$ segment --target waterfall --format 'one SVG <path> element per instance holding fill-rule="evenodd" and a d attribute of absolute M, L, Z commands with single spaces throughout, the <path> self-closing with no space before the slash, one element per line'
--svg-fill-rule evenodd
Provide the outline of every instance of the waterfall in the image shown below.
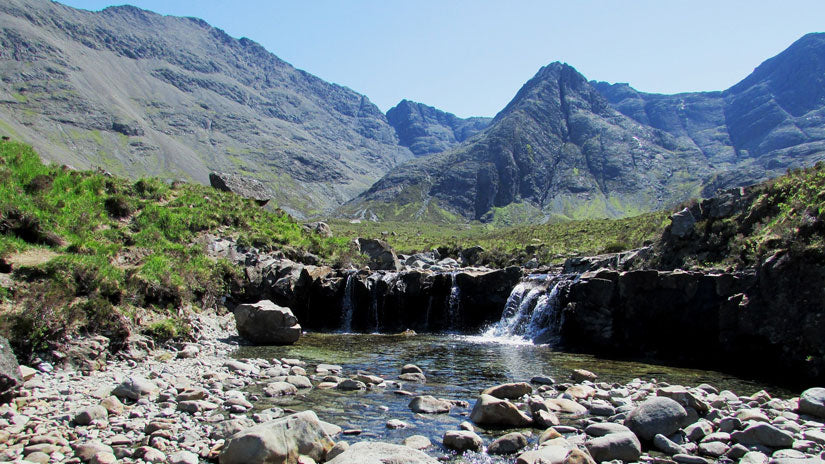
<path fill-rule="evenodd" d="M 457 272 L 453 272 L 451 275 L 451 288 L 447 303 L 449 328 L 455 328 L 459 316 L 460 302 L 460 289 L 457 284 L 456 280 Z"/>
<path fill-rule="evenodd" d="M 558 328 L 558 300 L 559 290 L 578 279 L 579 276 L 535 274 L 525 278 L 513 289 L 506 303 L 500 320 L 483 332 L 482 336 L 486 338 L 545 343 L 554 341 Z"/>
<path fill-rule="evenodd" d="M 342 300 L 342 312 L 343 316 L 342 325 L 342 332 L 347 333 L 352 332 L 352 321 L 354 309 L 353 290 L 353 280 L 356 279 L 356 272 L 350 272 L 347 276 L 344 292 L 344 296 Z"/>

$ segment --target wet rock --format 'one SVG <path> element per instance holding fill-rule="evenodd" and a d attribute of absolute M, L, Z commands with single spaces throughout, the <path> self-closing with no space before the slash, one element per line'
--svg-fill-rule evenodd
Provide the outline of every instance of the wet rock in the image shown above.
<path fill-rule="evenodd" d="M 473 432 L 464 430 L 460 430 L 456 431 L 449 431 L 444 434 L 443 439 L 443 445 L 447 448 L 462 453 L 465 451 L 480 451 L 483 447 L 483 442 L 480 436 Z"/>
<path fill-rule="evenodd" d="M 279 419 L 254 426 L 238 433 L 228 439 L 220 455 L 220 464 L 268 464 L 282 462 L 287 462 L 287 456 L 297 457 L 299 453 L 321 462 L 334 444 L 313 411 L 305 411 Z"/>
<path fill-rule="evenodd" d="M 496 386 L 485 389 L 482 393 L 501 399 L 518 399 L 525 395 L 528 395 L 532 393 L 532 386 L 528 383 L 520 382 L 522 383 L 509 383 Z"/>
<path fill-rule="evenodd" d="M 298 391 L 297 387 L 289 383 L 281 381 L 269 383 L 264 387 L 264 392 L 267 396 L 274 397 L 291 395 L 295 395 Z"/>
<path fill-rule="evenodd" d="M 528 446 L 528 439 L 523 433 L 513 432 L 500 437 L 492 442 L 486 451 L 490 454 L 499 455 L 512 454 L 523 449 Z"/>
<path fill-rule="evenodd" d="M 422 450 L 431 447 L 432 445 L 431 441 L 427 437 L 420 435 L 413 435 L 404 439 L 403 444 L 404 445 L 417 450 Z"/>
<path fill-rule="evenodd" d="M 651 441 L 656 434 L 669 435 L 678 430 L 682 426 L 688 415 L 684 408 L 678 403 L 670 398 L 662 397 L 656 397 L 643 402 L 630 413 L 624 423 L 629 428 L 640 438 L 647 441 Z"/>
<path fill-rule="evenodd" d="M 553 413 L 549 411 L 543 410 L 537 410 L 532 412 L 532 417 L 535 425 L 539 427 L 549 427 L 556 426 L 560 424 L 559 418 Z"/>
<path fill-rule="evenodd" d="M 760 445 L 775 448 L 787 448 L 792 447 L 794 439 L 792 434 L 785 431 L 781 430 L 770 424 L 764 423 L 756 423 L 741 431 L 731 433 L 731 439 L 736 442 L 746 446 L 753 445 Z"/>
<path fill-rule="evenodd" d="M 439 461 L 420 451 L 411 448 L 407 446 L 376 442 L 360 442 L 352 445 L 344 452 L 326 463 L 329 464 L 439 464 Z"/>
<path fill-rule="evenodd" d="M 422 383 L 426 383 L 426 376 L 421 373 L 416 373 L 404 373 L 399 375 L 399 379 L 409 382 Z"/>
<path fill-rule="evenodd" d="M 541 385 L 551 385 L 555 383 L 554 379 L 548 376 L 542 376 L 544 375 L 540 376 L 535 376 L 531 378 L 530 382 L 533 383 Z"/>
<path fill-rule="evenodd" d="M 574 382 L 578 382 L 587 381 L 593 382 L 599 377 L 595 374 L 587 370 L 583 369 L 575 369 L 572 373 L 571 377 Z"/>
<path fill-rule="evenodd" d="M 234 311 L 237 329 L 240 336 L 253 343 L 264 345 L 280 345 L 291 344 L 297 341 L 301 334 L 301 328 L 297 319 L 289 308 L 279 306 L 269 300 L 263 300 L 253 304 L 246 304 L 238 305 Z"/>
<path fill-rule="evenodd" d="M 409 426 L 410 425 L 403 421 L 396 419 L 390 419 L 385 424 L 388 429 L 401 429 L 409 427 Z"/>
<path fill-rule="evenodd" d="M 414 397 L 409 404 L 409 408 L 415 413 L 432 414 L 449 413 L 453 405 L 449 401 L 438 399 L 429 395 L 428 395 Z"/>
<path fill-rule="evenodd" d="M 510 426 L 521 427 L 532 425 L 532 419 L 516 408 L 516 406 L 506 400 L 502 400 L 489 395 L 482 394 L 477 400 L 470 414 L 470 418 L 475 424 L 482 425 Z"/>
<path fill-rule="evenodd" d="M 616 459 L 627 462 L 633 462 L 638 460 L 641 455 L 641 444 L 635 434 L 631 432 L 621 432 L 608 434 L 601 437 L 597 437 L 587 441 L 585 445 L 593 458 L 596 462 L 611 461 Z"/>
<path fill-rule="evenodd" d="M 339 383 L 336 388 L 340 390 L 349 391 L 366 390 L 367 386 L 362 382 L 355 380 L 351 379 L 347 379 Z"/>
<path fill-rule="evenodd" d="M 157 385 L 153 382 L 144 378 L 137 376 L 130 376 L 120 384 L 112 391 L 112 395 L 122 399 L 128 399 L 136 401 L 142 398 L 149 397 L 157 393 L 158 389 Z"/>
<path fill-rule="evenodd" d="M 403 366 L 401 370 L 401 374 L 408 374 L 413 373 L 424 374 L 423 370 L 421 368 L 414 364 L 407 364 Z"/>
<path fill-rule="evenodd" d="M 798 408 L 799 414 L 805 414 L 820 418 L 825 418 L 825 388 L 818 387 L 805 390 L 799 398 Z"/>

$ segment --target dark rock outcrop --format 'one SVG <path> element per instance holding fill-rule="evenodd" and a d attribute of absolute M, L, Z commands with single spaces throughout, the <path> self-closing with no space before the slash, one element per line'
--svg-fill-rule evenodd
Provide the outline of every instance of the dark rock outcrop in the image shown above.
<path fill-rule="evenodd" d="M 366 255 L 369 259 L 369 265 L 371 269 L 378 270 L 385 270 L 398 271 L 402 268 L 400 262 L 394 250 L 390 247 L 388 243 L 384 241 L 376 239 L 357 238 L 356 241 L 360 252 Z"/>

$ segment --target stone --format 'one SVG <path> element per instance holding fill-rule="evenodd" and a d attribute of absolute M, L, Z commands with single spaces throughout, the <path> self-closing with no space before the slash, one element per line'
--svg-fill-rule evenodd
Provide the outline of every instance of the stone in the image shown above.
<path fill-rule="evenodd" d="M 399 429 L 408 428 L 409 424 L 403 421 L 396 419 L 390 419 L 385 424 L 388 429 Z"/>
<path fill-rule="evenodd" d="M 27 454 L 25 460 L 27 462 L 38 464 L 48 464 L 51 459 L 50 455 L 42 452 L 32 452 L 34 453 Z"/>
<path fill-rule="evenodd" d="M 482 425 L 507 426 L 524 427 L 532 425 L 532 419 L 519 410 L 516 406 L 506 400 L 502 400 L 489 395 L 482 394 L 477 400 L 470 414 L 470 418 L 475 424 Z"/>
<path fill-rule="evenodd" d="M 635 434 L 631 432 L 622 432 L 618 433 L 613 433 L 591 439 L 584 444 L 595 461 L 599 462 L 616 460 L 616 459 L 627 462 L 633 462 L 638 460 L 641 455 L 641 443 Z"/>
<path fill-rule="evenodd" d="M 609 422 L 602 422 L 589 425 L 585 428 L 585 433 L 590 436 L 599 437 L 614 433 L 621 433 L 632 432 L 629 428 L 621 424 Z"/>
<path fill-rule="evenodd" d="M 533 390 L 531 385 L 528 383 L 521 382 L 519 383 L 509 383 L 496 386 L 485 389 L 482 393 L 493 396 L 500 399 L 517 399 L 522 397 L 522 396 L 531 394 Z"/>
<path fill-rule="evenodd" d="M 180 451 L 173 454 L 169 457 L 169 464 L 199 464 L 199 456 L 196 454 L 189 451 Z"/>
<path fill-rule="evenodd" d="M 150 397 L 158 392 L 158 387 L 154 382 L 138 376 L 129 376 L 111 392 L 113 395 L 121 399 L 127 399 L 135 401 L 142 399 L 140 398 Z"/>
<path fill-rule="evenodd" d="M 137 448 L 133 454 L 133 457 L 141 459 L 145 462 L 152 463 L 166 463 L 166 457 L 164 453 L 157 449 L 149 446 L 142 446 Z"/>
<path fill-rule="evenodd" d="M 742 422 L 754 421 L 763 422 L 770 422 L 769 417 L 759 409 L 756 408 L 752 409 L 744 409 L 737 411 L 735 418 Z"/>
<path fill-rule="evenodd" d="M 421 373 L 402 373 L 398 378 L 405 381 L 409 382 L 422 383 L 426 383 L 426 376 Z"/>
<path fill-rule="evenodd" d="M 571 454 L 571 450 L 565 447 L 553 445 L 547 445 L 531 451 L 528 451 L 519 455 L 516 460 L 516 464 L 563 464 L 567 463 L 567 457 Z M 592 458 L 589 462 L 593 462 Z"/>
<path fill-rule="evenodd" d="M 120 400 L 115 396 L 109 396 L 100 401 L 100 405 L 106 409 L 109 414 L 113 415 L 117 415 L 121 414 L 124 410 L 124 406 Z"/>
<path fill-rule="evenodd" d="M 294 395 L 298 393 L 298 388 L 290 383 L 280 381 L 268 383 L 264 388 L 264 392 L 267 396 L 274 397 L 281 396 Z"/>
<path fill-rule="evenodd" d="M 291 375 L 286 377 L 286 382 L 291 384 L 295 386 L 300 389 L 312 389 L 312 384 L 309 378 L 305 376 L 301 375 Z"/>
<path fill-rule="evenodd" d="M 402 440 L 404 445 L 417 450 L 422 450 L 431 447 L 432 445 L 431 441 L 427 437 L 420 435 L 413 435 Z"/>
<path fill-rule="evenodd" d="M 800 414 L 804 414 L 820 418 L 825 418 L 825 388 L 815 387 L 804 391 L 800 396 L 798 406 L 798 411 Z"/>
<path fill-rule="evenodd" d="M 532 416 L 535 426 L 540 427 L 549 427 L 556 426 L 560 424 L 559 418 L 553 413 L 549 411 L 543 410 L 532 411 Z"/>
<path fill-rule="evenodd" d="M 338 441 L 327 453 L 326 459 L 331 460 L 343 453 L 349 448 L 349 443 L 342 441 Z"/>
<path fill-rule="evenodd" d="M 408 405 L 411 410 L 416 413 L 431 414 L 449 413 L 453 405 L 449 401 L 438 399 L 429 395 L 425 395 L 423 396 L 418 396 L 412 399 Z"/>
<path fill-rule="evenodd" d="M 539 376 L 535 376 L 531 378 L 530 382 L 533 383 L 541 385 L 551 385 L 555 383 L 554 379 L 548 376 L 541 375 Z"/>
<path fill-rule="evenodd" d="M 182 401 L 177 404 L 177 410 L 183 412 L 194 414 L 214 410 L 220 406 L 214 403 L 202 400 L 194 400 L 192 401 Z"/>
<path fill-rule="evenodd" d="M 105 452 L 97 452 L 94 456 L 89 462 L 91 464 L 115 464 L 118 462 L 116 457 L 113 453 Z"/>
<path fill-rule="evenodd" d="M 319 221 L 315 222 L 304 224 L 307 229 L 311 232 L 313 232 L 320 236 L 325 238 L 329 238 L 333 236 L 332 230 L 328 224 L 324 222 Z"/>
<path fill-rule="evenodd" d="M 672 399 L 686 408 L 692 408 L 701 414 L 705 414 L 709 411 L 710 407 L 707 403 L 699 398 L 682 386 L 668 386 L 657 390 L 657 396 L 667 397 Z"/>
<path fill-rule="evenodd" d="M 380 270 L 399 271 L 403 268 L 394 250 L 390 247 L 388 243 L 384 241 L 376 239 L 358 238 L 356 242 L 360 252 L 366 255 L 369 259 L 369 267 L 373 270 Z"/>
<path fill-rule="evenodd" d="M 7 339 L 0 336 L 0 397 L 6 396 L 17 387 L 23 383 L 20 368 L 16 358 Z"/>
<path fill-rule="evenodd" d="M 305 411 L 251 427 L 235 434 L 227 440 L 219 457 L 220 464 L 269 464 L 293 462 L 300 455 L 305 455 L 317 461 L 323 461 L 327 453 L 334 445 L 315 413 L 311 411 Z"/>
<path fill-rule="evenodd" d="M 406 374 L 413 373 L 424 374 L 423 370 L 418 366 L 414 364 L 405 364 L 401 369 L 401 374 Z"/>
<path fill-rule="evenodd" d="M 368 386 L 364 383 L 356 380 L 351 379 L 347 379 L 337 384 L 336 388 L 342 390 L 347 391 L 366 390 Z"/>
<path fill-rule="evenodd" d="M 37 373 L 35 369 L 25 365 L 20 365 L 19 368 L 21 377 L 24 382 L 28 382 L 30 380 L 34 378 Z"/>
<path fill-rule="evenodd" d="M 700 420 L 696 422 L 685 427 L 684 430 L 687 439 L 693 442 L 699 442 L 706 436 L 713 432 L 713 424 L 708 421 L 704 420 Z"/>
<path fill-rule="evenodd" d="M 360 442 L 352 445 L 345 451 L 331 460 L 326 462 L 328 464 L 439 464 L 439 461 L 420 451 L 407 446 L 376 442 Z"/>
<path fill-rule="evenodd" d="M 711 461 L 705 458 L 688 454 L 678 454 L 673 456 L 672 455 L 672 459 L 678 463 L 683 464 L 711 464 Z"/>
<path fill-rule="evenodd" d="M 295 343 L 300 337 L 302 329 L 297 319 L 289 308 L 279 306 L 269 300 L 263 300 L 253 304 L 242 304 L 237 306 L 234 311 L 237 329 L 240 336 L 253 343 L 261 345 L 285 345 Z"/>
<path fill-rule="evenodd" d="M 113 454 L 113 450 L 112 447 L 103 444 L 99 442 L 89 442 L 76 445 L 73 447 L 76 456 L 84 462 L 89 462 L 97 453 L 102 452 Z"/>
<path fill-rule="evenodd" d="M 91 424 L 93 421 L 104 420 L 104 421 L 108 419 L 108 413 L 107 409 L 99 405 L 92 406 L 86 407 L 78 411 L 73 420 L 74 424 L 83 426 Z"/>
<path fill-rule="evenodd" d="M 624 425 L 631 429 L 639 438 L 648 441 L 652 440 L 657 433 L 667 436 L 680 429 L 688 415 L 684 408 L 678 403 L 672 399 L 664 397 L 655 397 L 642 403 L 632 411 L 624 422 Z"/>
<path fill-rule="evenodd" d="M 588 410 L 586 408 L 575 401 L 563 398 L 546 399 L 544 402 L 551 411 L 555 411 L 567 414 L 571 414 L 577 416 L 587 414 Z"/>
<path fill-rule="evenodd" d="M 716 458 L 726 455 L 730 448 L 727 444 L 721 442 L 715 441 L 711 441 L 709 442 L 703 442 L 698 445 L 698 451 L 700 455 Z"/>
<path fill-rule="evenodd" d="M 483 442 L 480 436 L 475 433 L 475 432 L 463 430 L 458 430 L 456 431 L 449 431 L 444 434 L 442 441 L 444 446 L 449 449 L 462 453 L 466 451 L 480 451 L 483 447 Z"/>
<path fill-rule="evenodd" d="M 754 445 L 760 445 L 772 448 L 788 448 L 792 447 L 794 439 L 792 434 L 785 431 L 781 430 L 770 424 L 764 423 L 755 423 L 740 431 L 731 433 L 731 439 L 736 442 L 747 446 Z"/>
<path fill-rule="evenodd" d="M 766 464 L 771 460 L 768 456 L 758 451 L 750 451 L 740 458 L 739 464 Z"/>
<path fill-rule="evenodd" d="M 517 432 L 512 432 L 498 438 L 489 445 L 487 451 L 489 454 L 500 455 L 512 454 L 525 448 L 528 446 L 528 439 L 524 434 Z"/>
<path fill-rule="evenodd" d="M 583 369 L 575 369 L 572 373 L 571 377 L 574 382 L 578 382 L 587 381 L 593 382 L 599 377 L 595 374 L 587 370 Z"/>
<path fill-rule="evenodd" d="M 668 455 L 687 454 L 687 452 L 685 448 L 671 440 L 662 434 L 658 434 L 654 435 L 653 444 L 655 448 Z"/>
<path fill-rule="evenodd" d="M 254 201 L 263 207 L 272 197 L 272 193 L 264 184 L 257 180 L 237 174 L 220 172 L 210 172 L 209 177 L 210 185 L 215 189 L 228 192 L 232 192 L 240 196 Z"/>
<path fill-rule="evenodd" d="M 696 222 L 695 218 L 688 208 L 684 208 L 670 216 L 671 223 L 670 232 L 671 235 L 677 238 L 684 238 L 689 236 L 693 233 Z"/>

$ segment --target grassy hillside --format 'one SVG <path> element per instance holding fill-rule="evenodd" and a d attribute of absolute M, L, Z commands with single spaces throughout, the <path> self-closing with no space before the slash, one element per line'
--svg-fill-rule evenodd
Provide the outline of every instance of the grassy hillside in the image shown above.
<path fill-rule="evenodd" d="M 330 225 L 335 234 L 352 238 L 359 237 L 380 238 L 386 240 L 399 252 L 411 253 L 445 247 L 450 252 L 476 245 L 484 248 L 483 261 L 495 265 L 504 265 L 523 262 L 535 255 L 544 264 L 563 261 L 564 257 L 573 254 L 593 254 L 620 251 L 639 247 L 657 238 L 667 224 L 667 213 L 657 212 L 618 220 L 604 219 L 573 221 L 550 224 L 498 228 L 483 224 L 448 225 L 435 223 L 407 222 L 377 222 L 365 221 L 355 224 L 345 221 L 332 221 Z"/>
<path fill-rule="evenodd" d="M 329 263 L 346 261 L 350 254 L 348 240 L 324 238 L 310 233 L 288 215 L 268 212 L 241 197 L 195 184 L 168 185 L 157 179 L 128 180 L 88 171 L 74 171 L 53 165 L 44 165 L 29 146 L 4 140 L 0 145 L 0 264 L 4 272 L 12 271 L 13 280 L 0 287 L 0 295 L 4 302 L 0 319 L 0 331 L 11 339 L 20 354 L 45 347 L 46 343 L 74 333 L 93 332 L 121 340 L 133 324 L 154 335 L 172 337 L 184 335 L 187 327 L 181 308 L 213 307 L 240 271 L 228 262 L 208 258 L 201 238 L 206 232 L 236 238 L 239 242 L 265 249 L 283 249 L 289 254 L 312 253 Z"/>

